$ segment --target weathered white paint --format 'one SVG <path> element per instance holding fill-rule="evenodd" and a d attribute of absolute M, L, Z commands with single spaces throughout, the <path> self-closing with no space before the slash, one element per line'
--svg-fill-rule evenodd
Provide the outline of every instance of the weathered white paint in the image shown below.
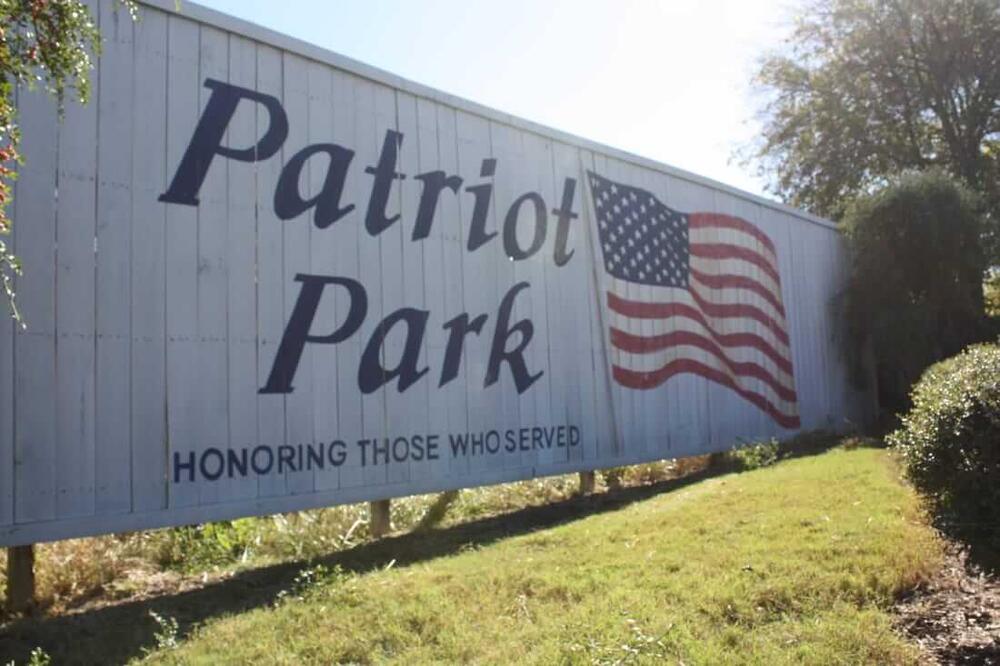
<path fill-rule="evenodd" d="M 16 247 L 27 269 L 17 286 L 28 330 L 0 325 L 0 546 L 271 513 L 599 468 L 725 449 L 739 439 L 792 435 L 733 391 L 687 374 L 646 392 L 623 388 L 609 376 L 607 309 L 586 170 L 650 191 L 675 210 L 727 213 L 751 221 L 775 242 L 780 268 L 803 429 L 840 427 L 863 416 L 864 397 L 853 390 L 835 345 L 831 301 L 844 277 L 842 246 L 831 223 L 693 175 L 482 107 L 190 3 L 177 12 L 172 0 L 145 0 L 136 25 L 110 0 L 93 0 L 105 44 L 94 75 L 94 98 L 88 107 L 70 105 L 61 124 L 51 101 L 39 93 L 18 90 L 26 164 L 15 187 Z M 275 156 L 253 163 L 215 156 L 194 206 L 161 202 L 211 96 L 208 77 L 280 99 L 289 121 L 288 136 Z M 357 333 L 337 344 L 306 344 L 290 394 L 260 394 L 300 294 L 299 273 L 350 277 L 365 285 L 369 311 Z M 302 147 L 319 142 L 354 150 L 340 201 L 356 209 L 325 229 L 315 226 L 312 210 L 282 221 L 273 207 L 275 187 L 284 166 Z M 342 466 L 177 482 L 174 459 L 192 452 L 329 442 L 343 439 L 348 455 Z M 358 390 L 357 367 L 379 320 L 402 308 L 425 310 L 429 316 L 418 363 L 430 371 L 404 392 L 391 383 L 367 395 Z M 502 230 L 510 205 L 525 192 L 538 192 L 550 211 L 559 206 L 566 178 L 576 179 L 569 263 L 555 265 L 555 218 L 550 214 L 544 245 L 528 260 L 512 262 L 503 250 Z M 529 319 L 535 330 L 524 361 L 543 377 L 519 394 L 507 365 L 495 385 L 484 387 L 498 305 L 514 284 L 531 283 L 514 301 L 512 320 Z M 571 424 L 580 431 L 580 445 L 479 456 L 451 456 L 448 434 Z M 396 169 L 407 177 L 392 184 L 385 211 L 400 220 L 376 236 L 365 230 L 365 214 L 374 178 L 363 169 L 377 163 L 388 130 L 403 134 Z M 434 433 L 441 437 L 439 459 L 363 466 L 356 443 L 360 438 Z M 412 241 L 424 184 L 414 176 L 436 170 L 463 178 L 459 193 L 442 192 L 427 239 Z M 489 315 L 480 332 L 467 335 L 456 379 L 438 386 L 449 341 L 443 326 L 461 313 Z M 270 125 L 264 107 L 243 100 L 228 125 L 223 145 L 252 146 Z M 466 188 L 487 182 L 495 186 L 484 228 L 499 235 L 472 253 L 467 249 L 475 198 Z M 313 321 L 313 335 L 328 333 L 346 320 L 351 306 L 344 290 L 329 286 Z M 305 199 L 322 191 L 329 159 L 309 160 L 298 184 Z M 390 331 L 379 354 L 389 368 L 406 347 L 402 327 Z M 529 205 L 516 233 L 522 248 L 531 241 Z M 480 177 L 482 161 L 497 159 L 495 177 Z M 636 285 L 628 294 L 641 298 L 650 288 Z"/>

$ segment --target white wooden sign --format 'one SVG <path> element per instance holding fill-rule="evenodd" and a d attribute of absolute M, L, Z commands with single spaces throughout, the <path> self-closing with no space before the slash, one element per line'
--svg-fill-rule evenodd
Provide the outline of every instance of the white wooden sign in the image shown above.
<path fill-rule="evenodd" d="M 14 247 L 27 269 L 17 285 L 28 329 L 0 326 L 0 545 L 287 511 L 614 466 L 726 449 L 737 441 L 842 425 L 860 416 L 864 400 L 850 388 L 836 345 L 832 300 L 843 280 L 843 250 L 832 224 L 696 176 L 489 110 L 195 5 L 164 0 L 144 2 L 138 24 L 103 0 L 92 5 L 106 42 L 95 71 L 92 104 L 70 107 L 60 123 L 53 103 L 40 93 L 18 91 L 26 163 L 16 187 Z"/>

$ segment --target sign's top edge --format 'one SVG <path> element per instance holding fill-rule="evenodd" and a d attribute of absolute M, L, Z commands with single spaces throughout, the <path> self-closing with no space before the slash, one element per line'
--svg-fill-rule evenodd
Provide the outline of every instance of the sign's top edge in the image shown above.
<path fill-rule="evenodd" d="M 753 203 L 829 229 L 837 229 L 834 222 L 793 207 L 670 165 L 494 109 L 473 101 L 415 82 L 316 45 L 219 11 L 185 0 L 137 0 L 140 4 L 196 21 L 322 63 L 381 84 L 504 124 L 586 150 L 604 154 L 635 165 L 656 170 L 671 176 L 718 190 Z"/>

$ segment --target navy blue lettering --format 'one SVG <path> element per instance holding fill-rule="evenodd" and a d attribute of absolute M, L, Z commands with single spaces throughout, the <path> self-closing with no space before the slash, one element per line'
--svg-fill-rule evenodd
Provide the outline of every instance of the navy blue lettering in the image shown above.
<path fill-rule="evenodd" d="M 454 458 L 460 455 L 466 455 L 468 450 L 468 433 L 461 434 L 449 434 L 449 438 Z"/>
<path fill-rule="evenodd" d="M 270 447 L 262 445 L 255 447 L 251 455 L 251 467 L 256 474 L 260 475 L 269 474 L 274 464 L 274 454 Z M 262 463 L 259 459 L 260 454 L 266 454 L 262 457 L 267 461 Z"/>
<path fill-rule="evenodd" d="M 320 275 L 298 274 L 295 278 L 302 286 L 277 351 L 267 383 L 259 390 L 259 394 L 289 393 L 293 391 L 292 383 L 306 343 L 334 344 L 347 339 L 359 329 L 367 312 L 367 294 L 360 283 L 350 278 Z M 324 289 L 332 283 L 343 287 L 348 291 L 350 307 L 346 319 L 334 332 L 325 335 L 311 335 L 310 330 Z"/>
<path fill-rule="evenodd" d="M 484 440 L 483 433 L 472 433 L 470 436 L 470 447 L 472 455 L 482 455 L 484 450 Z"/>
<path fill-rule="evenodd" d="M 174 454 L 174 483 L 179 483 L 181 479 L 181 474 L 182 470 L 188 470 L 188 480 L 192 482 L 194 481 L 195 468 L 195 455 L 193 451 L 188 453 L 188 459 L 186 462 L 182 461 L 180 453 L 175 451 Z"/>
<path fill-rule="evenodd" d="M 504 251 L 510 259 L 517 261 L 529 258 L 541 248 L 544 242 L 547 228 L 546 221 L 547 216 L 545 200 L 536 192 L 529 192 L 520 196 L 511 206 L 505 218 L 503 229 L 503 237 Z M 517 226 L 521 206 L 528 201 L 534 204 L 535 222 L 531 245 L 526 249 L 521 248 L 517 239 Z"/>
<path fill-rule="evenodd" d="M 282 445 L 278 447 L 278 468 L 277 472 L 280 474 L 284 472 L 287 466 L 291 472 L 297 471 L 294 460 L 295 454 L 295 450 L 293 446 L 289 445 Z"/>
<path fill-rule="evenodd" d="M 397 437 L 392 444 L 392 457 L 395 462 L 401 462 L 406 461 L 409 456 L 409 443 L 406 437 Z M 402 443 L 402 447 L 398 446 Z"/>
<path fill-rule="evenodd" d="M 533 375 L 528 371 L 523 352 L 533 337 L 533 323 L 527 319 L 521 319 L 511 326 L 510 320 L 514 299 L 520 291 L 529 287 L 528 282 L 520 282 L 513 286 L 505 295 L 500 305 L 489 358 L 486 377 L 484 386 L 489 386 L 498 381 L 501 363 L 505 363 L 509 365 L 516 389 L 520 395 L 545 373 L 540 370 Z M 507 340 L 516 332 L 519 336 L 519 340 L 515 348 L 509 352 L 506 348 Z"/>
<path fill-rule="evenodd" d="M 307 446 L 307 469 L 313 469 L 315 467 L 323 470 L 325 466 L 325 458 L 323 454 L 325 448 L 323 443 L 319 441 L 318 445 L 311 444 Z"/>
<path fill-rule="evenodd" d="M 440 194 L 446 187 L 456 194 L 464 180 L 456 175 L 448 175 L 443 171 L 439 170 L 417 175 L 415 179 L 421 181 L 423 186 L 416 219 L 412 235 L 412 241 L 424 239 L 429 235 Z"/>
<path fill-rule="evenodd" d="M 479 335 L 488 318 L 486 314 L 481 314 L 470 321 L 467 313 L 463 313 L 444 324 L 443 328 L 449 331 L 448 341 L 446 345 L 446 349 L 438 387 L 444 386 L 458 375 L 465 338 L 470 332 Z"/>
<path fill-rule="evenodd" d="M 199 468 L 202 476 L 209 481 L 214 481 L 221 477 L 223 473 L 225 465 L 225 460 L 222 452 L 218 449 L 213 447 L 205 450 L 202 454 L 199 463 Z M 210 470 L 209 466 L 209 460 L 210 456 L 216 460 L 217 463 L 215 471 Z"/>
<path fill-rule="evenodd" d="M 215 155 L 243 162 L 255 162 L 268 159 L 278 151 L 288 135 L 288 120 L 279 100 L 272 96 L 209 78 L 204 83 L 212 92 L 169 187 L 158 199 L 162 202 L 198 206 L 198 193 Z M 264 135 L 255 145 L 245 148 L 236 148 L 220 145 L 239 103 L 243 98 L 261 105 L 267 110 L 268 127 Z"/>
<path fill-rule="evenodd" d="M 316 144 L 308 146 L 297 153 L 287 162 L 280 173 L 274 197 L 274 211 L 280 220 L 291 220 L 314 206 L 314 225 L 320 229 L 325 229 L 349 213 L 356 207 L 352 204 L 342 208 L 340 204 L 348 168 L 354 155 L 353 151 L 334 144 Z M 330 160 L 325 179 L 320 191 L 310 199 L 303 199 L 300 190 L 301 173 L 309 157 L 321 152 L 327 154 Z"/>
<path fill-rule="evenodd" d="M 575 179 L 568 178 L 564 179 L 564 188 L 560 207 L 552 210 L 557 219 L 557 224 L 555 244 L 553 258 L 556 266 L 564 266 L 572 257 L 576 250 L 567 251 L 570 221 L 579 217 L 573 210 L 573 203 L 576 183 Z"/>
<path fill-rule="evenodd" d="M 343 464 L 346 459 L 346 443 L 340 440 L 336 440 L 331 442 L 327 450 L 327 456 L 331 465 L 338 467 Z"/>
<path fill-rule="evenodd" d="M 372 439 L 372 464 L 377 466 L 378 462 L 380 453 L 386 465 L 389 461 L 389 443 L 388 439 L 382 439 L 381 442 L 377 439 Z"/>
<path fill-rule="evenodd" d="M 401 393 L 429 371 L 429 367 L 417 368 L 421 347 L 429 312 L 412 308 L 402 308 L 388 315 L 377 327 L 368 342 L 362 355 L 358 376 L 358 384 L 363 394 L 369 394 L 398 377 L 397 391 Z M 382 365 L 381 356 L 382 347 L 385 339 L 392 327 L 400 323 L 406 324 L 406 339 L 402 355 L 397 365 L 391 369 L 387 369 Z"/>
<path fill-rule="evenodd" d="M 485 441 L 485 448 L 490 454 L 494 454 L 498 452 L 500 447 L 500 437 L 498 431 L 492 430 L 486 434 Z"/>
<path fill-rule="evenodd" d="M 473 252 L 496 236 L 497 232 L 486 232 L 485 227 L 493 186 L 492 182 L 474 186 L 466 187 L 465 191 L 474 194 L 474 206 L 467 244 L 468 251 Z M 490 177 L 494 175 L 496 167 L 496 159 L 489 158 L 482 161 L 480 175 L 482 177 Z"/>
<path fill-rule="evenodd" d="M 248 457 L 246 448 L 243 448 L 238 452 L 228 448 L 227 452 L 227 474 L 230 479 L 234 476 L 234 470 L 241 476 L 246 476 L 247 470 Z"/>
<path fill-rule="evenodd" d="M 388 218 L 385 211 L 388 201 L 391 186 L 394 181 L 404 179 L 406 175 L 395 172 L 398 152 L 403 140 L 403 134 L 389 129 L 385 135 L 378 163 L 375 167 L 366 167 L 365 172 L 375 177 L 368 205 L 365 224 L 369 234 L 375 237 L 399 219 L 399 213 Z"/>

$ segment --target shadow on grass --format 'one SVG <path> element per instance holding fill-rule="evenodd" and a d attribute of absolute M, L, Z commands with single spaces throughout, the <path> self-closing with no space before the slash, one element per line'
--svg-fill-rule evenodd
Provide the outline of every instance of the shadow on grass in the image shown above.
<path fill-rule="evenodd" d="M 510 537 L 552 527 L 592 515 L 615 510 L 734 470 L 726 465 L 716 465 L 684 477 L 531 507 L 428 532 L 404 534 L 365 544 L 321 558 L 286 563 L 239 572 L 229 578 L 192 590 L 56 616 L 19 619 L 0 629 L 0 663 L 26 663 L 33 648 L 41 646 L 56 664 L 124 663 L 155 647 L 159 627 L 149 613 L 178 621 L 177 639 L 184 639 L 195 627 L 212 619 L 274 604 L 282 591 L 290 590 L 301 570 L 319 564 L 358 573 L 374 570 L 394 561 L 397 567 L 434 559 Z M 817 454 L 834 445 L 828 437 L 783 451 L 782 459 Z"/>

